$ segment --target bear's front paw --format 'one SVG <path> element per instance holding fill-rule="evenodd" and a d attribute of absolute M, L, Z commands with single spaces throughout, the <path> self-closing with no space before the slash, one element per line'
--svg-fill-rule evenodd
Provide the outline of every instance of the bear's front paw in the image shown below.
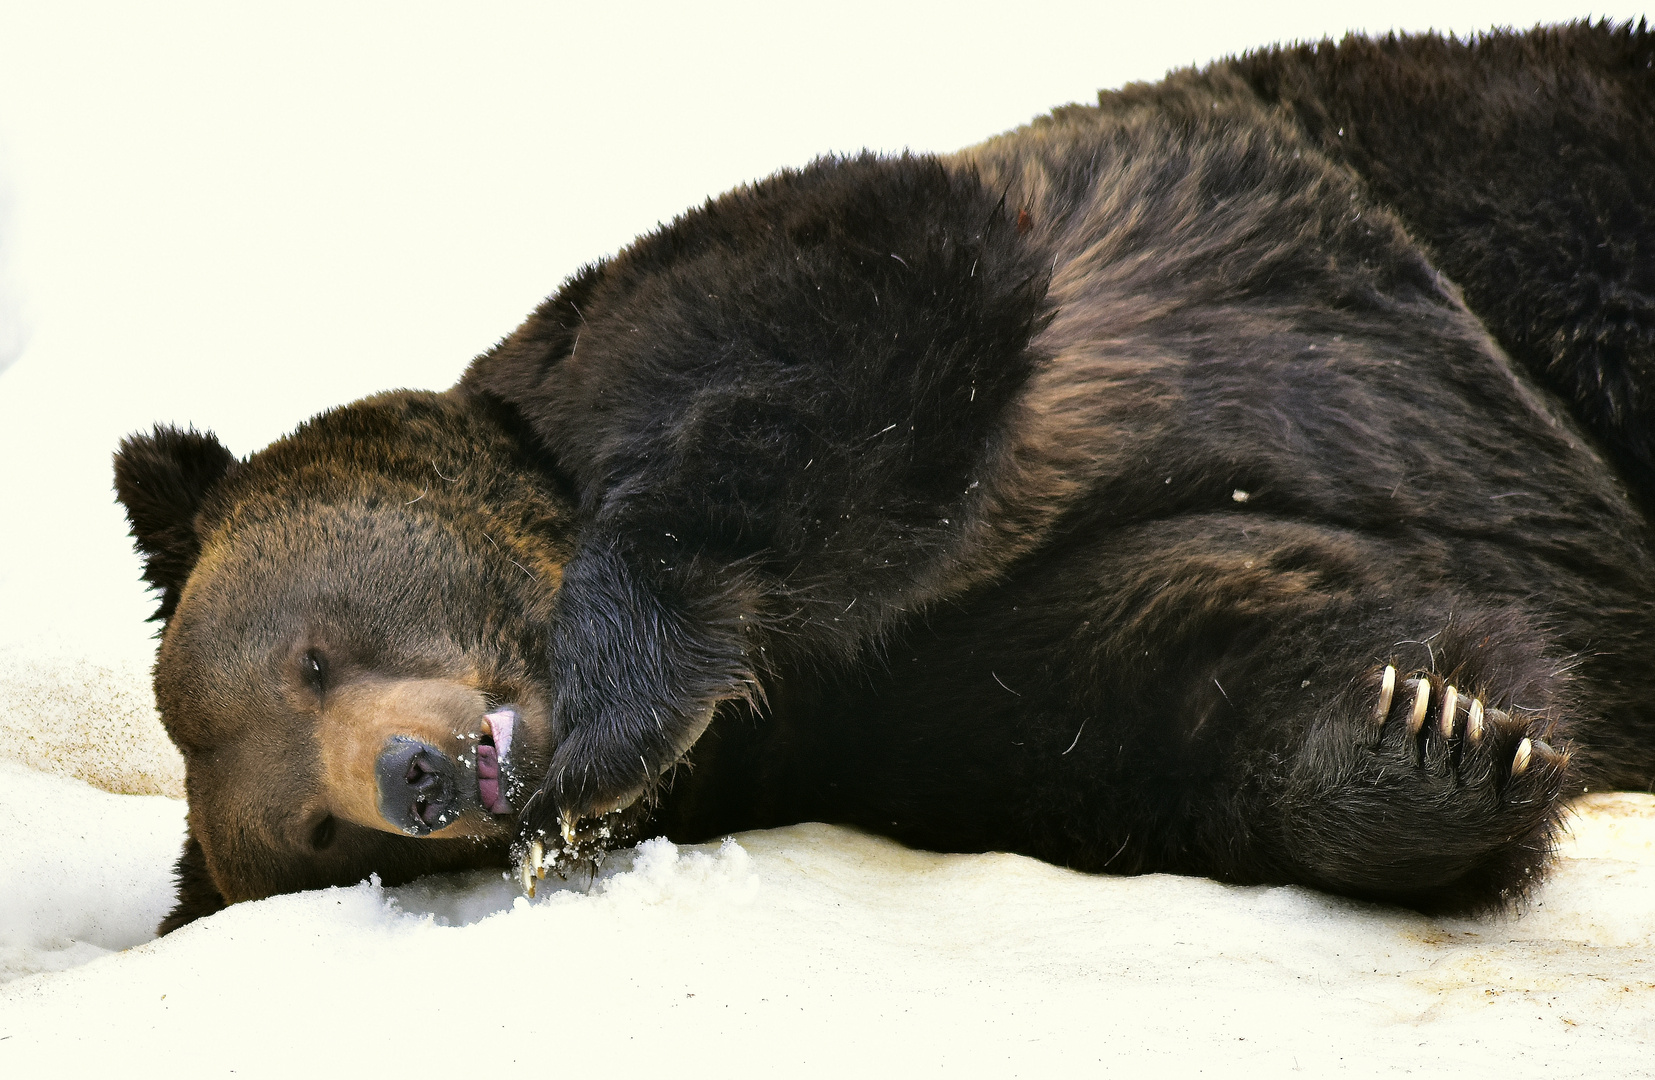
<path fill-rule="evenodd" d="M 525 814 L 527 825 L 550 832 L 560 815 L 569 824 L 608 814 L 649 795 L 663 773 L 679 761 L 705 729 L 720 701 L 758 696 L 758 682 L 750 664 L 748 636 L 754 624 L 751 599 L 738 586 L 745 579 L 733 572 L 687 560 L 682 564 L 640 572 L 632 563 L 644 561 L 613 544 L 594 544 L 566 566 L 552 626 L 553 725 L 556 741 L 537 817 Z"/>
<path fill-rule="evenodd" d="M 640 803 L 634 805 L 593 818 L 574 820 L 561 816 L 556 829 L 523 826 L 511 850 L 517 880 L 524 893 L 531 898 L 535 896 L 538 883 L 550 873 L 565 881 L 580 869 L 594 875 L 611 850 L 638 840 L 647 813 Z"/>
<path fill-rule="evenodd" d="M 548 781 L 551 801 L 559 813 L 560 829 L 650 800 L 662 776 L 683 758 L 710 721 L 717 703 L 698 702 L 683 714 L 661 703 L 618 716 L 601 714 L 565 735 L 554 753 Z M 639 712 L 647 719 L 640 723 L 631 718 Z M 732 687 L 730 696 L 739 696 L 739 687 Z"/>
<path fill-rule="evenodd" d="M 1559 741 L 1560 722 L 1547 711 L 1500 699 L 1466 673 L 1462 684 L 1434 672 L 1405 675 L 1388 665 L 1376 674 L 1377 692 L 1366 720 L 1366 764 L 1347 777 L 1335 797 L 1339 815 L 1353 816 L 1358 835 L 1345 832 L 1336 852 L 1325 846 L 1321 858 L 1341 886 L 1430 909 L 1467 910 L 1502 903 L 1529 890 L 1543 874 L 1561 814 L 1570 758 L 1568 745 Z"/>

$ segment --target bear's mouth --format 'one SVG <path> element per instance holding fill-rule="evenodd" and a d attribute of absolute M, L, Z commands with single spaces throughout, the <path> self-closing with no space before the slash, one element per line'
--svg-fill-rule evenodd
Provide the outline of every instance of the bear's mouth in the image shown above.
<path fill-rule="evenodd" d="M 481 737 L 475 749 L 478 795 L 481 806 L 491 814 L 506 816 L 515 812 L 505 794 L 507 783 L 506 771 L 515 727 L 519 719 L 518 711 L 510 706 L 502 706 L 484 716 L 481 723 Z"/>

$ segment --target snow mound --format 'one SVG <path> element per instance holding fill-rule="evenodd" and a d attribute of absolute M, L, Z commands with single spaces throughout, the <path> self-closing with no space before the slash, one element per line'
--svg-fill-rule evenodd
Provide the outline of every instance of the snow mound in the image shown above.
<path fill-rule="evenodd" d="M 167 739 L 154 709 L 147 663 L 131 657 L 96 663 L 72 652 L 0 646 L 0 755 L 45 773 L 75 778 L 117 794 L 184 796 L 182 758 Z"/>

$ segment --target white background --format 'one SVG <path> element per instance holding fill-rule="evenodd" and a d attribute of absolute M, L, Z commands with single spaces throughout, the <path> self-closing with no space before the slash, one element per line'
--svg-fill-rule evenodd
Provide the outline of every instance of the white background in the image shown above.
<path fill-rule="evenodd" d="M 250 452 L 317 410 L 392 386 L 443 387 L 574 270 L 713 193 L 825 152 L 956 149 L 1096 91 L 1262 44 L 1363 30 L 1478 29 L 1605 14 L 1552 0 L 1349 3 L 834 3 L 820 4 L 22 3 L 0 0 L 0 368 L 0 482 L 0 572 L 0 640 L 58 633 L 128 651 L 147 606 L 109 498 L 109 453 L 120 436 L 160 420 L 215 429 L 238 454 Z"/>

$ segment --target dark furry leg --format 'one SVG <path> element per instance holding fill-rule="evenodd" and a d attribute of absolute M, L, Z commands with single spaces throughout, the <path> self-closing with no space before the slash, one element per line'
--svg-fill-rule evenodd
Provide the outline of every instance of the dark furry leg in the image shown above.
<path fill-rule="evenodd" d="M 223 909 L 226 905 L 208 870 L 202 848 L 193 835 L 188 835 L 175 869 L 178 900 L 174 908 L 159 924 L 156 934 L 163 936 L 187 924 Z"/>
<path fill-rule="evenodd" d="M 756 616 L 749 581 L 736 570 L 689 558 L 678 567 L 611 543 L 590 544 L 566 566 L 553 625 L 554 721 L 558 743 L 544 788 L 522 813 L 523 836 L 551 835 L 554 828 L 572 842 L 577 822 L 613 813 L 649 795 L 661 773 L 673 765 L 705 729 L 719 701 L 751 697 L 758 692 L 748 642 Z"/>
<path fill-rule="evenodd" d="M 1472 626 L 1451 627 L 1421 649 L 1411 648 L 1357 677 L 1316 723 L 1288 778 L 1286 836 L 1291 858 L 1315 884 L 1344 893 L 1396 902 L 1428 910 L 1472 910 L 1500 905 L 1538 883 L 1551 851 L 1572 769 L 1563 675 L 1536 650 Z"/>

